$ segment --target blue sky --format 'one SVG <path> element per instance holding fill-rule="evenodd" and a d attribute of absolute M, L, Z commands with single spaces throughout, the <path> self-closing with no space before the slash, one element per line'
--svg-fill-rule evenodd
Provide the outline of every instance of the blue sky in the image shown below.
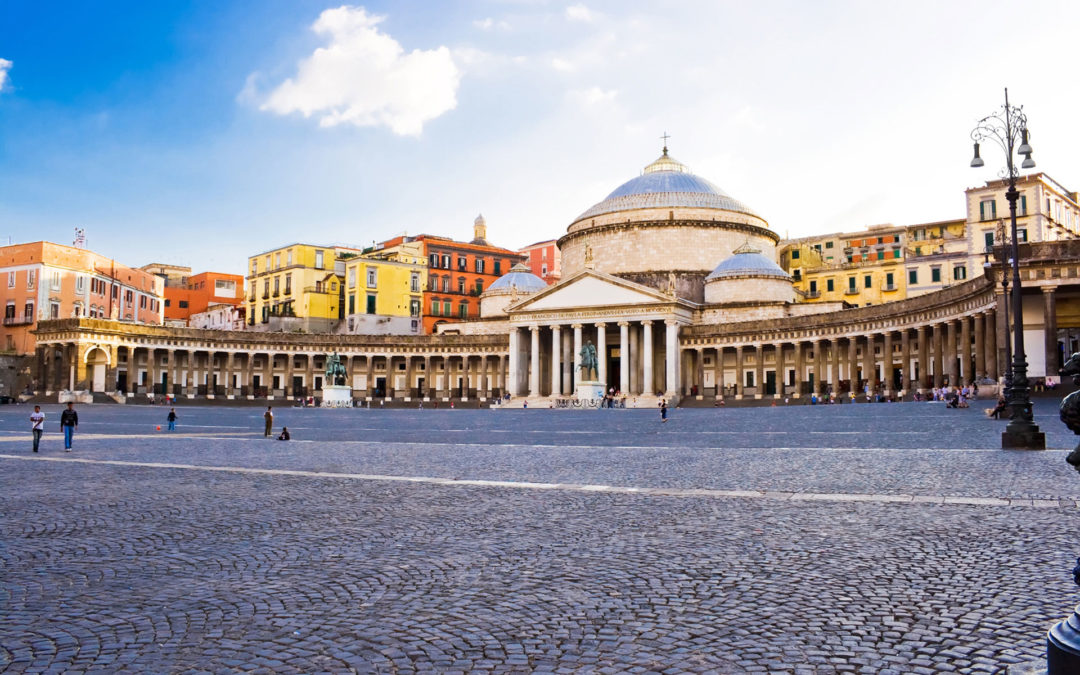
<path fill-rule="evenodd" d="M 996 110 L 1005 85 L 1028 113 L 1038 166 L 1070 189 L 1080 189 L 1080 142 L 1072 125 L 1080 98 L 1072 83 L 1080 3 L 648 2 L 376 2 L 352 5 L 311 1 L 42 3 L 6 0 L 0 14 L 0 239 L 71 241 L 74 226 L 86 228 L 90 248 L 132 265 L 159 261 L 241 273 L 247 255 L 296 240 L 361 245 L 402 233 L 433 232 L 467 239 L 475 214 L 484 212 L 492 241 L 512 248 L 562 234 L 572 219 L 658 156 L 661 132 L 670 132 L 671 154 L 762 214 L 779 234 L 797 236 L 888 222 L 902 224 L 964 216 L 963 189 L 994 177 L 1004 157 L 988 152 L 986 170 L 971 171 L 969 132 L 978 118 Z"/>

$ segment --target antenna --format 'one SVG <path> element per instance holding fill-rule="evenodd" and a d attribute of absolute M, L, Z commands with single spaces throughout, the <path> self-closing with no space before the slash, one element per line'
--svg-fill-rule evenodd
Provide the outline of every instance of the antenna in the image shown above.
<path fill-rule="evenodd" d="M 73 245 L 75 248 L 86 249 L 86 243 L 85 228 L 75 227 L 74 230 L 74 236 Z"/>

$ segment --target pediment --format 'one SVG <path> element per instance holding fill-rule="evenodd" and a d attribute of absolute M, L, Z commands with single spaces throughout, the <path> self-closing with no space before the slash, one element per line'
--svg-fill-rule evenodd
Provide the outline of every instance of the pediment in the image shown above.
<path fill-rule="evenodd" d="M 547 289 L 508 309 L 513 312 L 522 312 L 556 310 L 589 307 L 637 305 L 675 302 L 675 298 L 667 296 L 654 289 L 619 278 L 590 271 L 586 271 Z"/>

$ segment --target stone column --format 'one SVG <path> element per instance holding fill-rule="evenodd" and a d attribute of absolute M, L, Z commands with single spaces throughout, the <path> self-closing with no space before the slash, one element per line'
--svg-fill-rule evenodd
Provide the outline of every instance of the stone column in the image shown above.
<path fill-rule="evenodd" d="M 1001 290 L 999 285 L 996 296 L 996 313 L 997 319 L 995 329 L 996 340 L 995 347 L 997 370 L 1006 379 L 1011 371 L 1011 364 L 1006 361 L 1006 346 L 1011 339 L 1010 327 L 1007 322 L 1007 316 L 1015 322 L 1015 317 L 1010 317 L 1011 307 L 1007 310 L 1006 305 L 1008 299 Z"/>
<path fill-rule="evenodd" d="M 944 372 L 948 374 L 949 384 L 953 386 L 959 386 L 959 382 L 958 361 L 956 352 L 957 342 L 957 320 L 951 320 L 946 322 L 946 344 L 943 350 L 944 355 L 947 362 Z"/>
<path fill-rule="evenodd" d="M 943 352 L 944 342 L 944 338 L 943 333 L 945 328 L 943 323 L 938 323 L 933 326 L 933 368 L 934 372 L 933 379 L 934 387 L 939 388 L 943 386 L 944 382 L 944 356 Z"/>
<path fill-rule="evenodd" d="M 265 369 L 265 378 L 268 398 L 273 396 L 273 382 L 274 360 L 275 355 L 272 351 L 267 353 L 267 359 Z"/>
<path fill-rule="evenodd" d="M 848 339 L 847 364 L 847 378 L 849 382 L 849 392 L 858 392 L 859 388 L 858 367 L 857 340 L 856 336 L 850 336 Z"/>
<path fill-rule="evenodd" d="M 882 369 L 884 384 L 884 390 L 886 394 L 891 394 L 894 386 L 893 341 L 892 331 L 886 331 L 884 335 L 883 348 L 883 365 Z"/>
<path fill-rule="evenodd" d="M 596 323 L 597 337 L 596 347 L 598 364 L 597 369 L 597 379 L 603 384 L 605 393 L 608 388 L 606 334 L 606 323 Z"/>
<path fill-rule="evenodd" d="M 582 324 L 572 324 L 573 332 L 573 379 L 576 384 L 584 380 L 581 372 L 581 351 L 583 346 L 582 333 Z"/>
<path fill-rule="evenodd" d="M 369 353 L 366 357 L 365 385 L 364 398 L 369 398 L 374 396 L 375 387 L 374 378 L 374 356 Z"/>
<path fill-rule="evenodd" d="M 558 396 L 561 392 L 561 385 L 562 365 L 561 361 L 562 351 L 562 344 L 561 327 L 557 324 L 551 325 L 552 341 L 551 378 L 551 385 L 550 390 L 551 396 Z"/>
<path fill-rule="evenodd" d="M 839 364 L 840 343 L 839 338 L 830 338 L 830 353 L 831 361 L 830 376 L 828 382 L 831 386 L 831 391 L 839 398 L 839 383 L 841 379 L 840 374 L 840 362 Z"/>
<path fill-rule="evenodd" d="M 432 357 L 428 355 L 423 356 L 424 366 L 424 386 L 421 391 L 418 392 L 418 396 L 422 399 L 426 399 L 430 398 L 432 390 L 434 386 L 432 366 Z"/>
<path fill-rule="evenodd" d="M 313 353 L 306 354 L 305 373 L 305 386 L 308 396 L 314 396 L 315 391 L 314 370 L 314 364 L 315 354 Z M 393 385 L 390 381 L 390 376 L 389 373 L 387 378 L 388 382 L 387 386 L 389 390 Z"/>
<path fill-rule="evenodd" d="M 960 319 L 960 380 L 958 384 L 963 385 L 971 382 L 975 379 L 972 374 L 971 331 L 971 317 L 964 317 Z"/>
<path fill-rule="evenodd" d="M 282 385 L 282 389 L 284 393 L 284 398 L 289 399 L 298 396 L 293 386 L 295 352 L 288 350 L 285 353 L 286 359 Z"/>
<path fill-rule="evenodd" d="M 653 361 L 654 349 L 653 344 L 652 321 L 648 320 L 642 322 L 643 330 L 643 347 L 642 351 L 643 375 L 642 390 L 645 395 L 652 395 L 655 391 L 654 382 Z"/>
<path fill-rule="evenodd" d="M 873 390 L 876 384 L 876 379 L 875 364 L 876 360 L 874 355 L 876 337 L 872 334 L 865 335 L 865 342 L 863 364 L 864 377 L 868 386 Z"/>
<path fill-rule="evenodd" d="M 507 391 L 513 396 L 520 396 L 519 384 L 520 376 L 520 358 L 519 329 L 516 327 L 511 327 L 509 334 L 509 352 L 508 356 Z"/>
<path fill-rule="evenodd" d="M 795 380 L 793 398 L 800 398 L 802 391 L 801 386 L 803 378 L 804 362 L 804 353 L 803 346 L 801 341 L 796 340 L 793 344 L 794 355 L 794 360 Z M 738 361 L 738 349 L 736 357 Z"/>
<path fill-rule="evenodd" d="M 532 398 L 541 396 L 540 389 L 540 354 L 539 325 L 530 325 L 531 337 L 531 361 L 529 369 L 530 378 L 529 381 L 529 394 Z"/>
<path fill-rule="evenodd" d="M 696 396 L 703 396 L 704 384 L 704 347 L 697 347 L 695 351 L 694 380 L 694 385 L 698 387 Z"/>
<path fill-rule="evenodd" d="M 974 326 L 974 379 L 978 379 L 986 376 L 985 341 L 985 314 L 981 313 L 973 316 Z"/>
<path fill-rule="evenodd" d="M 717 347 L 714 365 L 714 382 L 716 387 L 715 398 L 718 399 L 723 396 L 724 380 L 724 369 L 723 367 L 724 353 L 723 347 Z"/>
<path fill-rule="evenodd" d="M 246 352 L 245 375 L 245 382 L 241 385 L 247 387 L 247 396 L 252 397 L 255 395 L 254 387 L 255 359 L 255 353 L 251 351 Z M 172 386 L 172 380 L 170 377 L 169 385 Z M 171 352 L 167 358 L 172 358 Z"/>
<path fill-rule="evenodd" d="M 825 372 L 826 367 L 825 342 L 822 338 L 814 341 L 814 357 L 815 361 L 814 370 L 815 368 L 814 376 L 815 382 L 814 387 L 814 391 L 820 395 L 825 393 L 825 385 L 826 381 Z"/>
<path fill-rule="evenodd" d="M 764 397 L 765 393 L 764 349 L 763 343 L 758 343 L 755 347 L 756 371 L 755 378 L 756 390 L 755 398 L 760 399 Z"/>
<path fill-rule="evenodd" d="M 921 391 L 926 389 L 929 375 L 929 353 L 927 337 L 926 333 L 927 329 L 926 325 L 921 325 L 916 328 L 917 336 L 919 381 L 916 388 Z"/>
<path fill-rule="evenodd" d="M 1045 350 L 1045 372 L 1047 376 L 1057 377 L 1060 366 L 1057 334 L 1056 295 L 1054 286 L 1042 288 L 1044 300 L 1044 328 Z"/>
<path fill-rule="evenodd" d="M 742 399 L 745 387 L 744 362 L 743 346 L 739 345 L 735 347 L 736 367 L 736 372 L 735 376 L 736 382 L 736 399 Z"/>
<path fill-rule="evenodd" d="M 562 334 L 562 352 L 563 356 L 562 361 L 563 365 L 562 378 L 562 392 L 563 396 L 570 396 L 573 390 L 572 385 L 573 362 L 572 339 L 572 331 L 567 331 Z"/>
<path fill-rule="evenodd" d="M 224 393 L 227 398 L 233 397 L 235 394 L 233 384 L 233 372 L 235 365 L 235 353 L 230 351 L 226 353 L 224 379 L 223 386 L 224 384 Z"/>
<path fill-rule="evenodd" d="M 904 328 L 901 332 L 902 370 L 901 389 L 906 391 L 911 389 L 914 386 L 912 380 L 911 358 L 910 329 Z"/>
<path fill-rule="evenodd" d="M 170 373 L 168 379 L 168 394 L 176 394 L 180 393 L 179 386 L 179 379 L 180 373 L 178 353 L 176 349 L 168 349 L 168 372 Z"/>
<path fill-rule="evenodd" d="M 478 398 L 485 399 L 490 398 L 490 362 L 487 354 L 480 355 L 480 369 L 478 389 L 477 394 Z"/>
<path fill-rule="evenodd" d="M 153 347 L 148 347 L 146 350 L 147 355 L 146 368 L 147 394 L 152 396 L 155 392 L 155 381 L 157 376 L 156 349 Z"/>
<path fill-rule="evenodd" d="M 629 391 L 629 383 L 630 363 L 628 322 L 622 321 L 617 323 L 620 329 L 620 391 L 625 392 Z"/>
<path fill-rule="evenodd" d="M 984 362 L 987 376 L 996 382 L 999 376 L 997 357 L 997 328 L 996 310 L 990 309 L 985 313 L 984 320 Z"/>
<path fill-rule="evenodd" d="M 411 354 L 406 354 L 404 357 L 406 366 L 405 379 L 405 391 L 404 396 L 411 399 L 413 395 L 413 390 L 415 371 L 415 357 Z"/>
<path fill-rule="evenodd" d="M 629 394 L 634 395 L 640 394 L 639 383 L 639 378 L 638 374 L 641 363 L 640 356 L 640 343 L 638 337 L 638 328 L 636 324 L 629 327 L 629 349 L 628 353 L 629 369 L 629 385 L 626 390 Z"/>
<path fill-rule="evenodd" d="M 678 369 L 678 331 L 679 327 L 677 321 L 671 319 L 665 320 L 666 330 L 665 342 L 666 360 L 666 372 L 665 393 L 668 398 L 675 396 L 679 391 L 679 383 L 677 379 Z"/>

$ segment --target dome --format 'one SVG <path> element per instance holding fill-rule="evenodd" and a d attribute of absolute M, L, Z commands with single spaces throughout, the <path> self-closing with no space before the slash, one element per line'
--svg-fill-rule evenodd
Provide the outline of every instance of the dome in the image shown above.
<path fill-rule="evenodd" d="M 486 292 L 515 290 L 524 293 L 532 293 L 547 288 L 547 283 L 531 272 L 529 268 L 522 263 L 516 263 L 509 272 L 499 278 L 490 285 Z"/>
<path fill-rule="evenodd" d="M 761 252 L 752 248 L 748 244 L 744 245 L 734 251 L 732 256 L 720 263 L 705 279 L 706 283 L 714 280 L 745 276 L 777 278 L 787 280 L 791 279 L 790 275 L 769 258 L 761 254 Z"/>
<path fill-rule="evenodd" d="M 580 220 L 614 212 L 647 208 L 685 207 L 694 208 L 711 208 L 741 213 L 758 217 L 752 209 L 728 195 L 710 181 L 692 174 L 685 165 L 669 156 L 665 146 L 662 156 L 647 166 L 641 175 L 630 180 L 615 189 L 603 200 L 580 215 L 576 220 Z"/>

